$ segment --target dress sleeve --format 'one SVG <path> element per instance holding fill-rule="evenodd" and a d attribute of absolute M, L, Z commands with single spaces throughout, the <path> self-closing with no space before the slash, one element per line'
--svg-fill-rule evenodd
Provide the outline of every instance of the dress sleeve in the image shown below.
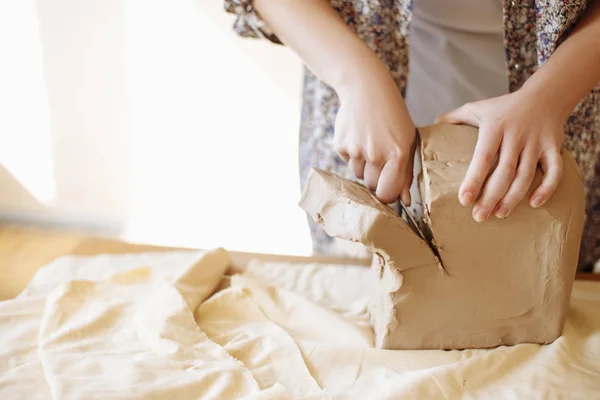
<path fill-rule="evenodd" d="M 233 27 L 234 31 L 240 36 L 250 38 L 265 39 L 276 44 L 282 44 L 278 37 L 273 33 L 264 20 L 257 13 L 253 6 L 253 0 L 224 0 L 224 7 L 226 12 L 236 15 L 236 18 Z"/>

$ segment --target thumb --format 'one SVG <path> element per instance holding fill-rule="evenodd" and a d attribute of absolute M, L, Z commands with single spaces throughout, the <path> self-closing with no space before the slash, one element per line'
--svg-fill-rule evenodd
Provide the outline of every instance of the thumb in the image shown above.
<path fill-rule="evenodd" d="M 476 114 L 476 105 L 473 103 L 467 103 L 462 106 L 439 116 L 436 118 L 435 123 L 463 124 L 467 124 L 475 126 L 479 126 L 479 119 Z"/>

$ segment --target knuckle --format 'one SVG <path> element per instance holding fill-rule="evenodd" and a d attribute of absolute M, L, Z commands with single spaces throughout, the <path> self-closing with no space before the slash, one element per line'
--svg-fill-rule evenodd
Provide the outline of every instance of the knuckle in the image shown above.
<path fill-rule="evenodd" d="M 351 158 L 353 158 L 357 159 L 361 158 L 361 151 L 360 146 L 359 146 L 355 144 L 347 147 L 347 151 Z"/>
<path fill-rule="evenodd" d="M 512 199 L 507 197 L 500 202 L 498 204 L 498 209 L 503 208 L 510 212 L 512 211 L 514 207 L 514 203 Z"/>
<path fill-rule="evenodd" d="M 535 196 L 537 196 L 541 197 L 545 199 L 548 199 L 551 192 L 548 188 L 544 187 L 540 187 L 535 193 Z"/>
<path fill-rule="evenodd" d="M 535 177 L 535 171 L 531 172 L 529 172 L 518 177 L 518 184 L 516 189 L 518 192 L 520 196 L 525 196 L 525 195 L 531 186 Z"/>
<path fill-rule="evenodd" d="M 486 180 L 486 178 L 485 174 L 482 174 L 477 176 L 472 179 L 472 183 L 473 189 L 482 188 Z"/>
<path fill-rule="evenodd" d="M 376 165 L 382 162 L 383 158 L 382 154 L 378 151 L 373 149 L 367 149 L 367 160 L 371 163 Z"/>
<path fill-rule="evenodd" d="M 523 164 L 518 166 L 517 173 L 517 178 L 521 181 L 523 185 L 529 185 L 535 176 L 538 167 L 536 162 L 528 165 Z"/>
<path fill-rule="evenodd" d="M 490 116 L 488 115 L 486 120 L 482 124 L 480 128 L 480 134 L 483 136 L 496 136 L 500 132 L 504 131 L 504 126 L 505 124 L 503 120 L 494 116 Z"/>
<path fill-rule="evenodd" d="M 495 116 L 491 121 L 491 125 L 495 130 L 496 133 L 501 132 L 509 131 L 510 126 L 508 117 L 507 117 L 503 115 L 499 116 Z"/>
<path fill-rule="evenodd" d="M 513 178 L 516 174 L 516 165 L 510 164 L 501 164 L 498 168 L 497 170 L 500 175 L 503 179 L 509 179 Z"/>
<path fill-rule="evenodd" d="M 543 147 L 542 145 L 541 157 L 544 158 L 550 162 L 558 164 L 558 163 L 562 163 L 562 157 L 561 159 L 560 149 L 554 146 L 548 147 Z"/>
<path fill-rule="evenodd" d="M 528 128 L 528 127 L 511 124 L 513 125 L 510 125 L 510 130 L 508 130 L 508 134 L 515 142 L 515 144 L 518 144 L 518 141 L 525 140 L 526 138 L 531 136 L 533 132 Z M 503 123 L 507 126 L 509 126 L 507 120 Z"/>
<path fill-rule="evenodd" d="M 492 190 L 487 193 L 485 193 L 482 197 L 481 202 L 482 206 L 489 209 L 493 208 L 502 197 L 503 193 L 500 193 L 496 190 Z"/>
<path fill-rule="evenodd" d="M 504 168 L 511 171 L 516 171 L 518 167 L 518 160 L 515 158 L 511 158 L 509 159 L 504 161 L 503 164 Z"/>
<path fill-rule="evenodd" d="M 559 163 L 556 167 L 556 179 L 557 181 L 560 180 L 562 176 L 564 171 L 562 163 Z"/>
<path fill-rule="evenodd" d="M 532 158 L 536 157 L 539 158 L 543 151 L 543 146 L 537 141 L 532 142 L 534 143 L 529 143 L 527 144 L 525 152 L 529 154 Z"/>
<path fill-rule="evenodd" d="M 407 165 L 409 163 L 410 159 L 410 154 L 409 152 L 404 150 L 399 147 L 395 147 L 388 155 L 388 160 L 394 160 L 399 166 L 403 167 Z"/>
<path fill-rule="evenodd" d="M 534 179 L 535 178 L 536 170 L 535 168 L 531 168 L 533 169 L 528 169 L 522 173 L 522 180 L 524 181 L 523 186 L 529 186 Z"/>
<path fill-rule="evenodd" d="M 408 152 L 403 150 L 399 149 L 397 153 L 396 158 L 398 160 L 399 164 L 404 165 L 408 163 L 410 157 Z"/>
<path fill-rule="evenodd" d="M 487 150 L 482 150 L 477 153 L 477 156 L 481 161 L 484 165 L 489 166 L 493 164 L 496 155 L 494 152 Z"/>
<path fill-rule="evenodd" d="M 514 191 L 506 196 L 505 197 L 502 201 L 503 205 L 504 204 L 511 210 L 524 198 L 527 192 L 527 187 L 523 185 L 518 187 Z"/>
<path fill-rule="evenodd" d="M 469 191 L 475 193 L 479 191 L 483 184 L 486 177 L 480 174 L 476 175 L 471 177 L 465 182 L 465 189 L 463 190 Z"/>
<path fill-rule="evenodd" d="M 531 180 L 534 178 L 537 168 L 537 163 L 532 163 L 528 164 L 523 164 L 519 165 L 518 170 L 518 174 L 525 180 Z"/>
<path fill-rule="evenodd" d="M 369 140 L 366 144 L 364 148 L 366 161 L 372 162 L 374 159 L 378 157 L 378 152 L 377 148 L 375 144 L 372 140 Z"/>
<path fill-rule="evenodd" d="M 519 132 L 515 132 L 511 137 L 512 143 L 513 141 L 512 146 L 516 151 L 521 150 L 525 148 L 527 135 L 523 134 Z"/>
<path fill-rule="evenodd" d="M 388 154 L 389 159 L 398 159 L 398 160 L 402 159 L 403 155 L 403 153 L 402 149 L 398 146 L 395 146 L 391 148 Z"/>
<path fill-rule="evenodd" d="M 495 173 L 495 177 L 496 179 L 494 183 L 494 184 L 499 186 L 502 187 L 508 188 L 510 185 L 514 180 L 516 174 L 515 171 L 506 170 L 502 170 Z"/>

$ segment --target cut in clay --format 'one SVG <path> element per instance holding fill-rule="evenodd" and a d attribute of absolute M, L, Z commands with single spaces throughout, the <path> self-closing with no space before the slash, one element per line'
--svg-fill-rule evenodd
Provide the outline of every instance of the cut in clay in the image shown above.
<path fill-rule="evenodd" d="M 483 223 L 476 223 L 471 216 L 472 208 L 460 206 L 457 197 L 458 189 L 464 177 L 476 143 L 477 129 L 473 127 L 441 124 L 420 128 L 422 172 L 418 175 L 418 183 L 424 207 L 423 225 L 426 238 L 422 236 L 394 211 L 377 200 L 369 190 L 359 184 L 322 170 L 312 169 L 299 204 L 329 235 L 362 243 L 370 248 L 374 255 L 373 270 L 377 279 L 371 297 L 370 312 L 377 347 L 389 349 L 448 349 L 485 348 L 523 343 L 550 343 L 560 336 L 563 328 L 575 274 L 584 220 L 584 200 L 583 187 L 576 163 L 567 152 L 563 151 L 563 177 L 553 197 L 542 208 L 532 209 L 525 200 L 521 202 L 506 219 L 491 218 Z M 528 195 L 541 181 L 542 173 L 539 169 Z"/>

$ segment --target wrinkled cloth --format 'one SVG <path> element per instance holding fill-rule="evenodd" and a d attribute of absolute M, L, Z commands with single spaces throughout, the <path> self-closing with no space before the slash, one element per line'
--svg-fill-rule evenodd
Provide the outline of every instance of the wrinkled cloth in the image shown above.
<path fill-rule="evenodd" d="M 208 252 L 186 251 L 61 258 L 41 269 L 20 296 L 0 303 L 0 399 L 147 399 L 158 398 L 195 399 L 350 399 L 547 398 L 594 399 L 600 394 L 600 282 L 576 282 L 563 336 L 550 345 L 529 344 L 485 350 L 442 351 L 400 351 L 375 349 L 367 309 L 373 280 L 367 267 L 253 261 L 240 273 L 230 277 L 224 275 L 231 262 L 227 251 L 216 249 Z"/>

